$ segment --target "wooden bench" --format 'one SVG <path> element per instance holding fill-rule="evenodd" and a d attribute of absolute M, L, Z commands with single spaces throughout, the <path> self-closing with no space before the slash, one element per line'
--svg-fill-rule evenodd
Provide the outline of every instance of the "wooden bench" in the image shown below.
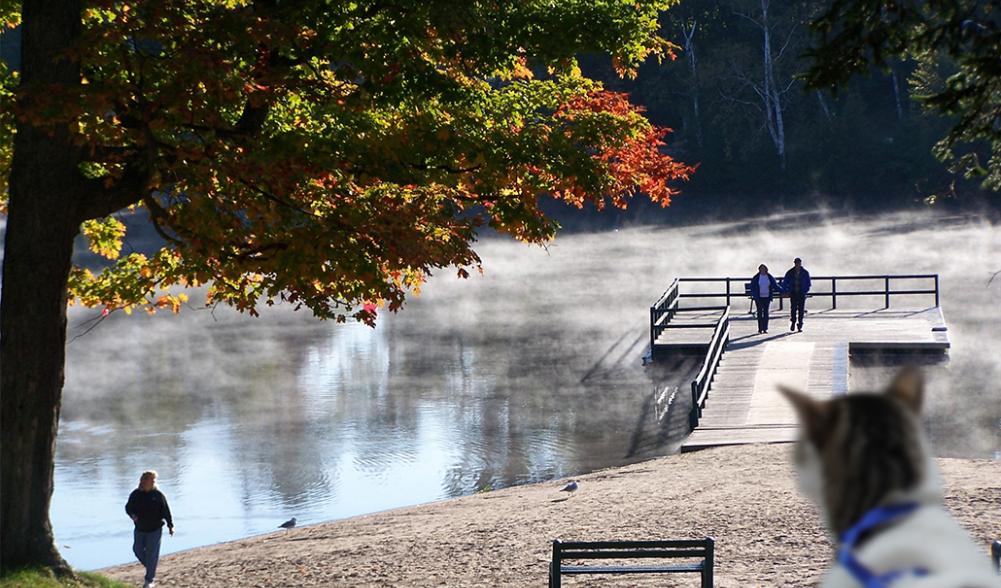
<path fill-rule="evenodd" d="M 562 575 L 597 574 L 648 574 L 671 573 L 692 573 L 701 575 L 701 587 L 706 588 L 713 586 L 714 541 L 711 537 L 698 540 L 628 541 L 572 542 L 553 541 L 553 552 L 549 575 L 549 588 L 560 588 Z M 596 565 L 564 564 L 568 560 L 619 560 L 640 559 L 698 559 L 699 561 L 688 563 L 649 565 Z"/>
<path fill-rule="evenodd" d="M 750 300 L 750 304 L 748 314 L 754 314 L 754 304 L 755 299 L 751 292 L 751 284 L 745 282 L 744 287 L 744 295 Z M 784 300 L 791 297 L 787 292 L 777 292 L 773 298 L 779 300 L 779 311 L 784 310 Z M 778 278 L 777 282 L 779 286 L 784 288 L 784 278 Z M 810 298 L 813 296 L 808 293 L 805 298 Z"/>
<path fill-rule="evenodd" d="M 751 292 L 751 285 L 746 283 L 744 284 L 744 295 L 750 300 L 748 314 L 755 314 L 754 306 L 755 304 L 755 298 Z M 779 311 L 784 310 L 784 299 L 790 296 L 784 292 L 777 292 L 773 298 L 779 300 Z M 780 285 L 782 285 L 782 280 L 777 280 Z"/>

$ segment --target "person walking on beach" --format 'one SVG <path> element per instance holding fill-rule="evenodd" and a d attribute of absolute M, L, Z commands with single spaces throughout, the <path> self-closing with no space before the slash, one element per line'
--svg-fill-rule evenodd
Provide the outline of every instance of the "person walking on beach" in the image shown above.
<path fill-rule="evenodd" d="M 153 588 L 155 584 L 155 577 L 159 556 L 162 528 L 165 520 L 171 537 L 174 533 L 174 526 L 167 499 L 156 485 L 157 472 L 150 470 L 143 472 L 140 478 L 139 487 L 130 494 L 125 509 L 135 524 L 133 551 L 138 560 L 145 568 L 144 588 Z"/>
<path fill-rule="evenodd" d="M 769 273 L 766 265 L 762 264 L 759 267 L 759 273 L 752 277 L 748 285 L 751 296 L 754 300 L 757 312 L 758 330 L 758 334 L 768 333 L 769 309 L 774 294 L 781 292 L 781 289 L 773 276 Z"/>
<path fill-rule="evenodd" d="M 789 293 L 790 303 L 790 331 L 797 330 L 802 333 L 805 311 L 805 300 L 811 286 L 810 273 L 803 267 L 801 258 L 797 257 L 794 261 L 794 266 L 787 271 L 783 280 L 784 289 Z"/>

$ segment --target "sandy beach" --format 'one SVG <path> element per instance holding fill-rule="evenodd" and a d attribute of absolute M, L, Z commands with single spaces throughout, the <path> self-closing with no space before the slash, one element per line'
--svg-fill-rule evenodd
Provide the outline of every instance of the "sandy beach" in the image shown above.
<path fill-rule="evenodd" d="M 157 586 L 213 587 L 232 586 L 545 586 L 552 540 L 716 538 L 716 586 L 805 586 L 814 584 L 831 561 L 832 547 L 815 508 L 797 493 L 788 445 L 758 445 L 710 449 L 596 472 L 579 477 L 580 489 L 571 499 L 558 492 L 565 480 L 510 488 L 449 500 L 300 528 L 187 551 L 161 559 Z M 983 548 L 986 559 L 989 541 L 1001 538 L 1001 462 L 984 460 L 939 459 L 947 507 Z M 585 576 L 564 578 L 567 586 L 696 586 L 699 578 L 689 575 L 669 576 Z M 141 586 L 142 570 L 137 564 L 108 568 L 102 573 Z"/>

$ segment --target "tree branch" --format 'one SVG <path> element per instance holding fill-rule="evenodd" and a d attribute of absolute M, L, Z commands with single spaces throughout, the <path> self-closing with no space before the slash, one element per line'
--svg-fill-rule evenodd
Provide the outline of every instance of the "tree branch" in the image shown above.
<path fill-rule="evenodd" d="M 476 171 L 482 167 L 482 165 L 478 165 L 462 168 L 457 168 L 447 165 L 442 164 L 440 165 L 432 165 L 416 163 L 409 163 L 408 161 L 407 165 L 415 169 L 423 171 L 437 170 L 455 174 L 472 172 Z"/>
<path fill-rule="evenodd" d="M 774 60 L 777 61 L 781 59 L 786 49 L 791 41 L 793 35 L 798 25 L 794 25 L 790 30 L 786 40 L 783 45 L 778 54 Z"/>
<path fill-rule="evenodd" d="M 760 104 L 735 98 L 720 91 L 720 97 L 729 102 L 741 104 L 754 107 L 760 112 L 762 108 Z"/>
<path fill-rule="evenodd" d="M 256 135 L 260 132 L 269 113 L 271 105 L 267 104 L 259 106 L 253 106 L 249 99 L 240 117 L 234 127 L 233 132 L 238 135 L 249 137 Z"/>
<path fill-rule="evenodd" d="M 766 27 L 759 21 L 753 18 L 749 15 L 738 11 L 733 11 L 733 14 L 746 19 L 758 27 L 762 29 Z"/>
<path fill-rule="evenodd" d="M 796 79 L 792 79 L 786 87 L 786 88 L 780 91 L 778 95 L 782 95 L 786 93 L 790 90 L 797 80 Z"/>
<path fill-rule="evenodd" d="M 263 253 L 270 251 L 280 251 L 289 249 L 289 243 L 276 242 L 244 249 L 239 253 L 228 255 L 221 256 L 239 260 L 257 260 L 268 259 Z"/>
<path fill-rule="evenodd" d="M 306 216 L 321 219 L 322 217 L 278 196 L 272 192 L 264 189 L 257 185 L 242 178 L 237 178 L 238 182 L 248 188 L 269 200 L 275 203 L 300 213 Z"/>
<path fill-rule="evenodd" d="M 164 240 L 178 245 L 183 244 L 181 240 L 174 236 L 167 234 L 163 227 L 162 221 L 169 216 L 165 208 L 154 198 L 152 194 L 148 194 L 143 197 L 143 203 L 150 212 L 152 224 L 155 230 Z"/>
<path fill-rule="evenodd" d="M 998 275 L 1001 275 L 1001 270 L 1000 270 L 996 272 L 995 272 L 986 283 L 986 287 L 990 287 L 991 284 Z"/>
<path fill-rule="evenodd" d="M 106 180 L 102 178 L 94 179 L 80 178 L 79 192 L 82 196 L 77 208 L 77 221 L 82 222 L 86 220 L 104 217 L 138 202 L 144 199 L 149 192 L 147 185 L 149 178 L 149 174 L 144 168 L 134 163 L 126 163 L 124 173 L 110 186 L 106 186 Z"/>
<path fill-rule="evenodd" d="M 735 77 L 746 85 L 751 87 L 753 90 L 763 102 L 767 102 L 767 99 L 763 89 L 745 75 L 733 64 L 731 68 Z M 733 100 L 736 101 L 740 100 Z"/>

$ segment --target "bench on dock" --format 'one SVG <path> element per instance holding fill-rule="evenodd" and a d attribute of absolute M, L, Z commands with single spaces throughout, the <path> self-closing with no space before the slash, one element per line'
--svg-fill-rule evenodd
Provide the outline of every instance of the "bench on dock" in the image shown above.
<path fill-rule="evenodd" d="M 562 575 L 597 574 L 636 574 L 691 573 L 700 575 L 702 588 L 713 586 L 714 541 L 711 537 L 697 540 L 622 541 L 572 542 L 553 541 L 553 552 L 549 575 L 549 588 L 560 588 Z M 566 560 L 622 560 L 641 559 L 699 559 L 695 562 L 653 565 L 624 565 L 617 563 L 610 565 L 566 565 Z"/>
<path fill-rule="evenodd" d="M 749 305 L 748 314 L 755 314 L 755 302 L 756 300 L 751 291 L 753 287 L 749 283 L 744 285 L 744 293 L 745 297 L 749 299 Z M 781 293 L 779 293 L 780 303 L 781 305 Z"/>
<path fill-rule="evenodd" d="M 750 300 L 748 314 L 754 314 L 754 310 L 755 298 L 751 291 L 752 287 L 750 283 L 744 283 L 744 296 Z M 776 293 L 773 298 L 779 300 L 779 310 L 784 310 L 784 299 L 791 297 L 787 292 L 781 291 Z M 780 287 L 784 287 L 784 278 L 778 278 L 777 281 Z M 808 298 L 812 296 L 810 293 L 805 296 Z"/>

